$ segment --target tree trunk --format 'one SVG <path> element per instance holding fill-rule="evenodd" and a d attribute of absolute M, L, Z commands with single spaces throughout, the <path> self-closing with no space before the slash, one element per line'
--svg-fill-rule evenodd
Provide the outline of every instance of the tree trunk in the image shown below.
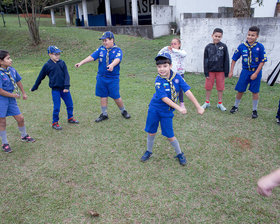
<path fill-rule="evenodd" d="M 233 7 L 234 13 L 234 17 L 251 17 L 251 4 L 252 0 L 233 0 Z"/>
<path fill-rule="evenodd" d="M 39 22 L 38 22 L 36 17 L 30 16 L 26 19 L 26 21 L 28 25 L 29 33 L 33 44 L 36 45 L 40 44 L 41 42 L 41 41 L 39 33 Z"/>
<path fill-rule="evenodd" d="M 74 17 L 75 7 L 74 5 L 70 5 L 70 25 L 73 26 L 74 25 L 73 21 Z"/>

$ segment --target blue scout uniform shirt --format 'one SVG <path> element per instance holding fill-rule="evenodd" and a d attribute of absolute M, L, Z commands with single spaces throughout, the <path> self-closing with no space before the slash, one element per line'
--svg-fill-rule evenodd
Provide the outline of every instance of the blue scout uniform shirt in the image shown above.
<path fill-rule="evenodd" d="M 248 70 L 255 71 L 261 62 L 266 62 L 267 60 L 266 53 L 264 47 L 261 43 L 257 42 L 256 42 L 252 45 L 256 44 L 251 50 L 251 55 L 249 48 L 243 43 L 239 45 L 232 58 L 235 62 L 236 61 L 242 56 L 242 68 Z M 246 40 L 246 44 L 250 46 L 248 42 Z"/>
<path fill-rule="evenodd" d="M 57 61 L 56 63 L 49 59 L 44 65 L 41 70 L 35 83 L 31 90 L 32 91 L 37 90 L 42 80 L 47 76 L 49 77 L 49 87 L 55 90 L 59 90 L 68 89 L 70 88 L 70 77 L 65 62 L 62 60 Z"/>
<path fill-rule="evenodd" d="M 111 48 L 110 49 L 106 49 L 102 44 L 96 51 L 91 54 L 91 57 L 95 60 L 99 59 L 99 62 L 97 76 L 103 76 L 113 78 L 119 78 L 120 64 L 120 63 L 114 67 L 113 71 L 109 71 L 107 70 L 107 66 L 112 63 L 114 59 L 120 59 L 121 62 L 122 58 L 122 55 L 123 57 L 122 51 L 120 48 L 115 45 Z M 106 57 L 109 51 L 109 58 Z"/>
<path fill-rule="evenodd" d="M 155 88 L 156 92 L 153 96 L 149 105 L 149 109 L 155 110 L 163 112 L 171 112 L 175 110 L 176 109 L 172 108 L 164 102 L 163 103 L 162 98 L 167 97 L 171 100 L 171 90 L 170 85 L 166 79 L 162 78 L 158 75 L 156 78 L 155 83 Z M 172 81 L 177 93 L 182 89 L 184 93 L 185 92 L 191 89 L 191 88 L 185 81 L 181 76 L 181 75 L 177 73 Z M 171 77 L 173 72 L 171 70 Z"/>
<path fill-rule="evenodd" d="M 13 92 L 14 88 L 13 84 L 8 75 L 1 71 L 0 72 L 0 88 L 1 88 L 6 91 L 11 93 Z M 8 68 L 10 71 L 11 76 L 12 76 L 15 81 L 15 82 L 19 82 L 21 79 L 21 77 L 16 70 L 12 67 L 8 67 Z"/>

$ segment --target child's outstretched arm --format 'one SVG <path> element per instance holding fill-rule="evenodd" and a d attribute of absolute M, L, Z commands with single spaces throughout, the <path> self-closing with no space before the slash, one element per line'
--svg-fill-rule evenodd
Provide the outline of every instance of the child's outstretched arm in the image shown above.
<path fill-rule="evenodd" d="M 35 83 L 31 89 L 30 90 L 30 91 L 34 91 L 38 89 L 39 85 L 40 85 L 42 80 L 46 77 L 47 73 L 46 72 L 46 65 L 44 65 L 39 74 Z"/>
<path fill-rule="evenodd" d="M 88 57 L 76 64 L 75 65 L 76 68 L 78 68 L 82 65 L 95 60 L 94 59 L 92 56 L 88 56 Z"/>
<path fill-rule="evenodd" d="M 28 99 L 27 98 L 27 94 L 25 92 L 22 84 L 21 81 L 19 81 L 15 84 L 17 84 L 22 93 L 23 99 L 24 100 Z"/>
<path fill-rule="evenodd" d="M 3 96 L 12 98 L 16 98 L 19 99 L 20 97 L 20 95 L 13 93 L 11 93 L 6 91 L 1 88 L 0 89 L 0 95 Z"/>
<path fill-rule="evenodd" d="M 195 106 L 197 110 L 197 113 L 202 115 L 204 112 L 204 108 L 202 108 L 195 97 L 190 90 L 189 90 L 185 92 L 185 94 L 189 99 Z"/>
<path fill-rule="evenodd" d="M 232 60 L 230 71 L 228 77 L 231 78 L 232 78 L 234 69 L 236 62 L 237 61 Z"/>
<path fill-rule="evenodd" d="M 261 177 L 258 181 L 258 185 L 257 192 L 262 195 L 268 197 L 266 196 L 270 196 L 272 193 L 273 188 L 274 188 L 280 185 L 280 168 L 265 176 Z"/>
<path fill-rule="evenodd" d="M 163 96 L 162 101 L 168 105 L 169 106 L 179 111 L 180 113 L 184 114 L 188 113 L 187 112 L 185 108 L 181 108 L 180 106 L 175 103 L 170 99 L 168 97 L 164 97 Z"/>

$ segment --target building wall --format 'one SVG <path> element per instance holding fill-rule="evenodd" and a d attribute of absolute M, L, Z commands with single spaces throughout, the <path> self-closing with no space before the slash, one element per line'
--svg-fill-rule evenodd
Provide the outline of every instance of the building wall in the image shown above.
<path fill-rule="evenodd" d="M 162 36 L 171 34 L 170 33 L 170 22 L 172 22 L 173 14 L 173 7 L 165 5 L 152 5 L 152 21 L 153 33 L 153 37 L 156 38 Z"/>
<path fill-rule="evenodd" d="M 205 12 L 218 13 L 218 7 L 232 7 L 232 0 L 211 0 L 211 4 L 209 0 L 194 0 L 196 1 L 190 0 L 169 0 L 169 5 L 173 6 L 174 13 L 176 20 L 178 24 L 180 20 L 180 14 L 183 13 L 201 13 Z"/>
<path fill-rule="evenodd" d="M 254 18 L 255 17 L 274 17 L 275 9 L 277 1 L 278 0 L 264 0 L 263 3 L 264 4 L 260 6 L 257 4 L 253 4 L 252 7 L 255 8 Z"/>
<path fill-rule="evenodd" d="M 207 12 L 212 13 L 217 13 L 219 7 L 232 7 L 233 5 L 233 0 L 196 0 L 195 1 L 191 0 L 169 0 L 169 6 L 173 6 L 174 12 L 174 14 L 176 18 L 176 22 L 180 23 L 180 14 L 183 13 L 203 13 Z M 258 4 L 254 4 L 255 0 L 252 0 L 252 6 L 250 7 L 255 8 L 254 18 L 255 17 L 274 17 L 274 14 L 277 0 L 265 0 L 263 1 L 263 5 L 259 6 Z"/>
<path fill-rule="evenodd" d="M 205 46 L 213 40 L 211 36 L 214 28 L 218 27 L 224 29 L 223 41 L 228 47 L 230 59 L 238 45 L 246 40 L 247 33 L 250 26 L 257 25 L 260 29 L 259 42 L 263 44 L 266 50 L 268 61 L 264 66 L 263 71 L 263 80 L 266 80 L 268 76 L 276 65 L 280 60 L 280 46 L 279 42 L 280 30 L 280 18 L 207 18 L 193 18 L 189 19 L 185 19 L 181 21 L 182 26 L 180 31 L 181 31 L 182 48 L 187 52 L 186 65 L 186 70 L 189 72 L 203 72 L 203 55 Z M 239 76 L 241 69 L 241 60 L 239 59 L 235 67 L 234 76 Z"/>

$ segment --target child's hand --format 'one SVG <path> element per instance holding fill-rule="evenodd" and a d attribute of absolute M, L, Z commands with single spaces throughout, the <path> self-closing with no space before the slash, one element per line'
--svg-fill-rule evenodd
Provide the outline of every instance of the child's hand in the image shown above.
<path fill-rule="evenodd" d="M 70 91 L 68 89 L 64 89 L 63 92 L 66 93 Z"/>
<path fill-rule="evenodd" d="M 255 73 L 253 73 L 250 78 L 251 80 L 255 80 L 257 78 L 257 74 Z"/>
<path fill-rule="evenodd" d="M 201 115 L 204 113 L 205 109 L 200 106 L 197 108 L 197 113 Z"/>
<path fill-rule="evenodd" d="M 109 71 L 113 71 L 114 67 L 112 64 L 109 64 L 107 67 L 108 72 Z"/>
<path fill-rule="evenodd" d="M 74 67 L 78 68 L 82 65 L 79 63 L 78 63 L 74 65 L 76 66 Z"/>
<path fill-rule="evenodd" d="M 172 47 L 170 46 L 168 46 L 168 50 L 171 51 L 172 51 Z"/>
<path fill-rule="evenodd" d="M 19 99 L 20 99 L 20 95 L 16 94 L 14 94 L 14 98 Z"/>
<path fill-rule="evenodd" d="M 179 111 L 180 113 L 184 114 L 188 113 L 187 112 L 186 108 L 180 108 Z"/>
<path fill-rule="evenodd" d="M 269 196 L 272 194 L 272 189 L 274 188 L 273 184 L 269 179 L 269 177 L 265 176 L 261 178 L 260 178 L 258 182 L 257 192 L 261 195 L 264 196 L 268 197 Z"/>
<path fill-rule="evenodd" d="M 23 94 L 23 100 L 26 100 L 28 98 L 27 95 L 28 94 Z"/>
<path fill-rule="evenodd" d="M 233 76 L 233 72 L 230 71 L 228 75 L 228 78 L 232 78 Z"/>

